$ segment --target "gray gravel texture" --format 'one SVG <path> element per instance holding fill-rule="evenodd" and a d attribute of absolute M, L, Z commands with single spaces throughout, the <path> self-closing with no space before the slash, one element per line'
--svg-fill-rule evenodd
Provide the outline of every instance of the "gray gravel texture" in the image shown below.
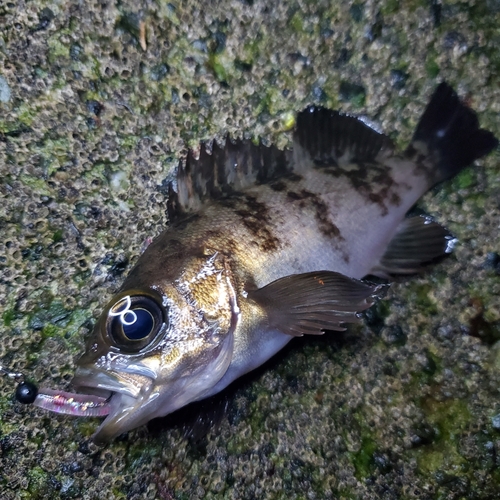
<path fill-rule="evenodd" d="M 292 116 L 311 102 L 370 117 L 401 146 L 405 146 L 434 87 L 445 79 L 478 111 L 482 126 L 500 134 L 500 1 L 490 1 L 272 2 L 249 0 L 218 2 L 0 1 L 0 13 L 0 363 L 24 372 L 41 386 L 68 389 L 74 365 L 95 318 L 133 264 L 146 241 L 161 232 L 166 222 L 165 181 L 188 146 L 226 134 L 257 138 L 287 146 Z M 182 428 L 168 424 L 139 429 L 101 449 L 88 443 L 97 421 L 57 416 L 14 402 L 12 380 L 0 378 L 0 487 L 2 499 L 193 499 L 198 498 L 285 499 L 476 499 L 499 498 L 500 476 L 500 156 L 497 152 L 426 196 L 419 205 L 455 232 L 460 241 L 453 255 L 421 277 L 398 281 L 364 325 L 343 335 L 301 340 L 232 392 L 227 413 L 207 437 L 196 442 L 184 439 Z"/>

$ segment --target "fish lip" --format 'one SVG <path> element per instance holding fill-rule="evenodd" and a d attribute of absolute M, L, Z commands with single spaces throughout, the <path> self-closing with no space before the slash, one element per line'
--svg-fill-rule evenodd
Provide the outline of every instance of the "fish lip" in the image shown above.
<path fill-rule="evenodd" d="M 209 362 L 199 364 L 189 370 L 185 368 L 175 373 L 170 373 L 167 382 L 156 374 L 153 369 L 139 363 L 110 366 L 104 363 L 100 366 L 84 363 L 77 366 L 72 384 L 78 389 L 88 390 L 100 396 L 111 394 L 108 401 L 109 413 L 92 437 L 93 442 L 99 445 L 104 445 L 123 433 L 144 425 L 153 418 L 164 416 L 193 401 L 205 398 L 226 372 L 231 361 L 233 352 L 234 336 L 232 330 L 217 348 L 213 357 Z"/>
<path fill-rule="evenodd" d="M 123 416 L 132 412 L 143 404 L 148 398 L 152 389 L 153 383 L 153 379 L 149 377 L 145 377 L 149 382 L 143 387 L 132 390 L 131 386 L 124 383 L 120 378 L 119 372 L 114 373 L 94 368 L 78 367 L 72 380 L 72 384 L 81 394 L 90 394 L 107 398 L 110 411 L 101 423 L 91 438 L 97 444 L 102 446 L 124 431 L 116 430 L 117 426 L 117 422 L 121 420 Z"/>
<path fill-rule="evenodd" d="M 132 391 L 132 386 L 126 385 L 123 380 L 120 380 L 119 372 L 114 373 L 93 368 L 78 367 L 75 372 L 72 382 L 73 386 L 78 389 L 87 388 L 91 389 L 99 395 L 106 393 L 110 394 L 118 393 L 126 395 L 136 399 L 142 391 L 139 387 Z M 144 377 L 149 381 L 149 386 L 153 380 L 151 377 Z"/>

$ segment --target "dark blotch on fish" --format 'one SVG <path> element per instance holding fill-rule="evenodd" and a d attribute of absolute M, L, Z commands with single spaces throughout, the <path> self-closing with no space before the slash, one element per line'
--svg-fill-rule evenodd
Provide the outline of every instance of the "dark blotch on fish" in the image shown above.
<path fill-rule="evenodd" d="M 240 200 L 245 204 L 245 209 L 236 209 L 235 212 L 240 216 L 243 223 L 250 231 L 255 238 L 256 243 L 264 252 L 269 252 L 277 250 L 280 244 L 280 240 L 272 235 L 270 231 L 266 225 L 269 221 L 268 209 L 264 203 L 260 202 L 254 197 L 250 196 L 246 196 L 244 200 Z"/>

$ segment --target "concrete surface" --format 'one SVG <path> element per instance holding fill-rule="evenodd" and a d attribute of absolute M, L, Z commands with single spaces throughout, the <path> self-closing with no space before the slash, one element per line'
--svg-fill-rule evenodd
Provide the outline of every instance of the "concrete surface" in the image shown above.
<path fill-rule="evenodd" d="M 482 125 L 500 134 L 500 1 L 341 2 L 236 0 L 223 2 L 97 2 L 0 1 L 0 363 L 24 372 L 42 387 L 67 388 L 87 331 L 146 243 L 163 229 L 166 221 L 165 180 L 187 147 L 227 132 L 287 145 L 290 137 L 285 131 L 293 114 L 311 102 L 365 115 L 379 124 L 400 146 L 405 146 L 434 87 L 445 78 L 478 111 Z M 55 416 L 13 401 L 14 383 L 0 378 L 0 490 L 3 499 L 193 499 L 198 498 L 285 499 L 486 499 L 500 496 L 500 156 L 497 152 L 429 195 L 419 204 L 452 230 L 461 241 L 452 256 L 423 276 L 397 282 L 366 324 L 340 337 L 301 340 L 232 392 L 227 414 L 208 436 L 195 443 L 183 438 L 183 429 L 168 422 L 137 430 L 101 449 L 88 443 L 97 421 Z"/>

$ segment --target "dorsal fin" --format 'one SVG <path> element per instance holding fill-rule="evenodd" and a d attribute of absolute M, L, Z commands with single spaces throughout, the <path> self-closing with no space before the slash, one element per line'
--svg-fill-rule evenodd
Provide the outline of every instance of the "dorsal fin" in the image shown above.
<path fill-rule="evenodd" d="M 358 118 L 321 107 L 310 106 L 298 114 L 294 136 L 294 162 L 296 170 L 308 168 L 309 159 L 316 165 L 336 165 L 341 167 L 354 162 L 374 162 L 379 154 L 391 154 L 393 150 L 393 143 L 388 137 L 374 130 Z"/>
<path fill-rule="evenodd" d="M 201 144 L 198 159 L 190 149 L 186 159 L 180 162 L 177 172 L 176 181 L 169 183 L 168 215 L 171 222 L 182 215 L 198 211 L 206 201 L 236 192 L 242 191 L 250 186 L 264 183 L 318 166 L 328 165 L 341 167 L 352 162 L 374 162 L 380 153 L 392 152 L 393 146 L 388 137 L 375 131 L 357 118 L 324 108 L 314 106 L 310 106 L 298 114 L 293 137 L 293 150 L 280 150 L 274 146 L 267 147 L 261 143 L 256 145 L 249 140 L 232 140 L 227 136 L 223 145 L 219 146 L 216 141 Z"/>
<path fill-rule="evenodd" d="M 265 183 L 293 172 L 293 167 L 290 150 L 281 150 L 273 146 L 266 146 L 261 143 L 257 145 L 249 140 L 232 140 L 227 136 L 224 143 L 221 147 L 215 140 L 201 145 L 198 159 L 190 149 L 186 159 L 181 161 L 178 167 L 176 181 L 169 184 L 168 214 L 171 222 L 184 214 L 196 212 L 207 200 L 219 198 L 232 192 L 242 191 L 252 185 Z"/>

